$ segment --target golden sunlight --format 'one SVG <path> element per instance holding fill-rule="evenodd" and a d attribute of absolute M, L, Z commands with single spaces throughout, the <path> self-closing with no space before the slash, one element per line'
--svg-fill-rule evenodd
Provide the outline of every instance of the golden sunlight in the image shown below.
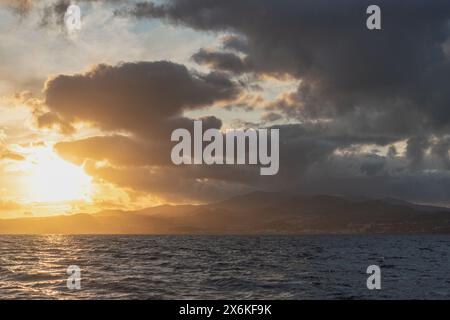
<path fill-rule="evenodd" d="M 92 178 L 84 172 L 83 167 L 75 165 L 65 161 L 56 155 L 51 148 L 37 148 L 30 159 L 31 161 L 31 173 L 27 178 L 27 185 L 29 189 L 31 201 L 40 202 L 56 202 L 76 200 L 84 200 L 89 201 L 92 191 Z"/>

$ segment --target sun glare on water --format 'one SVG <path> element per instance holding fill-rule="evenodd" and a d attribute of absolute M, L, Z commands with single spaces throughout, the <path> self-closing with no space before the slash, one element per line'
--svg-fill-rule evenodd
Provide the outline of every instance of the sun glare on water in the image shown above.
<path fill-rule="evenodd" d="M 89 200 L 92 187 L 92 178 L 86 174 L 81 166 L 77 166 L 71 163 L 65 161 L 59 157 L 50 149 L 42 148 L 34 153 L 32 161 L 31 170 L 27 183 L 30 190 L 30 200 L 37 202 L 56 202 L 78 200 Z"/>

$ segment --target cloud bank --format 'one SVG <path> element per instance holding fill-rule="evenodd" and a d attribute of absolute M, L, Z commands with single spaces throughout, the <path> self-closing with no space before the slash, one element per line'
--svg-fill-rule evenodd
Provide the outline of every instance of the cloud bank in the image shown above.
<path fill-rule="evenodd" d="M 56 144 L 56 150 L 66 158 L 80 163 L 85 162 L 91 174 L 121 186 L 168 196 L 193 199 L 205 199 L 249 189 L 284 190 L 312 193 L 339 193 L 380 197 L 397 197 L 419 202 L 450 203 L 450 89 L 450 3 L 446 1 L 378 1 L 382 11 L 382 31 L 368 31 L 365 25 L 365 10 L 372 1 L 346 0 L 340 5 L 328 0 L 303 1 L 277 0 L 170 0 L 160 3 L 147 2 L 129 3 L 119 14 L 134 19 L 158 19 L 177 26 L 186 26 L 201 32 L 215 33 L 223 39 L 220 47 L 199 49 L 190 59 L 210 71 L 205 74 L 168 61 L 123 63 L 118 65 L 98 65 L 86 73 L 56 76 L 46 83 L 44 107 L 34 112 L 40 127 L 58 127 L 67 134 L 73 132 L 76 123 L 85 122 L 102 130 L 106 135 L 75 141 L 70 140 Z M 273 127 L 280 129 L 280 174 L 269 179 L 259 177 L 253 167 L 173 167 L 169 161 L 170 149 L 169 139 L 171 130 L 181 127 L 192 128 L 192 119 L 185 116 L 186 112 L 223 104 L 232 105 L 242 98 L 243 89 L 238 80 L 243 74 L 257 80 L 265 77 L 288 78 L 298 83 L 297 88 L 257 107 L 261 114 L 261 127 L 277 122 Z M 213 116 L 204 119 L 204 127 L 221 128 L 222 120 Z"/>

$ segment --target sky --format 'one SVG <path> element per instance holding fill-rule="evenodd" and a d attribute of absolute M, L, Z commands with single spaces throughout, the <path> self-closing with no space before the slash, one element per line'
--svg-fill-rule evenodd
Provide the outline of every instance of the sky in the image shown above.
<path fill-rule="evenodd" d="M 450 206 L 450 2 L 417 0 L 404 1 L 326 0 L 177 0 L 155 1 L 77 0 L 0 0 L 0 217 L 46 215 L 114 209 L 131 210 L 167 203 L 205 203 L 256 190 L 338 195 L 374 198 L 396 198 L 418 203 Z M 202 119 L 205 128 L 275 128 L 280 130 L 280 170 L 276 176 L 259 176 L 259 167 L 247 165 L 231 166 L 175 166 L 170 160 L 170 134 L 176 128 L 191 128 L 195 119 Z M 64 14 L 71 3 L 81 7 L 81 30 L 69 34 L 64 24 Z M 381 8 L 382 30 L 368 30 L 366 8 L 375 3 Z"/>

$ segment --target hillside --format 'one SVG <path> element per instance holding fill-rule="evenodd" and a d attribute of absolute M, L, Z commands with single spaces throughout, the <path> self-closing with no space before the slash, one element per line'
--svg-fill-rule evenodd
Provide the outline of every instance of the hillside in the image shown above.
<path fill-rule="evenodd" d="M 254 192 L 253 193 L 206 205 L 159 206 L 131 212 L 119 211 L 105 211 L 94 214 L 78 214 L 47 217 L 32 217 L 16 219 L 0 219 L 0 234 L 42 234 L 47 233 L 70 234 L 377 234 L 381 233 L 398 234 L 450 233 L 450 209 L 415 205 L 404 201 L 363 199 L 350 199 L 334 196 L 307 196 L 279 193 Z"/>

